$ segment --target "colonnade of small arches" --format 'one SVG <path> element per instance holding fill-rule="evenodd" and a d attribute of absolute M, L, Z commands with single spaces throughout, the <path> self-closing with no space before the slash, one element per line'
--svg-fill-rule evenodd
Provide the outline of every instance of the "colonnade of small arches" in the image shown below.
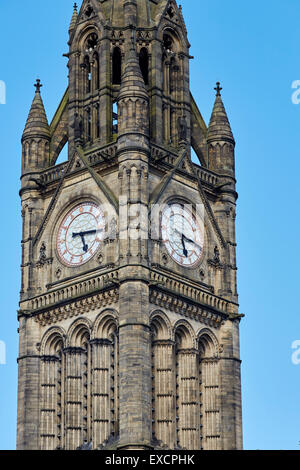
<path fill-rule="evenodd" d="M 43 337 L 40 348 L 41 359 L 40 368 L 40 426 L 41 450 L 65 449 L 75 449 L 85 442 L 91 442 L 95 449 L 109 438 L 117 437 L 119 430 L 119 363 L 118 314 L 112 310 L 106 310 L 97 317 L 94 323 L 84 318 L 77 319 L 69 328 L 67 332 L 59 327 L 51 327 Z M 218 364 L 219 349 L 217 339 L 209 329 L 203 327 L 197 336 L 188 321 L 180 320 L 175 325 L 171 324 L 166 314 L 161 311 L 155 311 L 151 316 L 150 321 L 152 341 L 152 437 L 171 449 L 178 448 L 201 449 L 220 449 L 220 390 Z"/>
<path fill-rule="evenodd" d="M 201 329 L 197 335 L 188 321 L 180 320 L 172 326 L 167 316 L 161 310 L 152 314 L 151 321 L 153 337 L 152 342 L 152 389 L 153 411 L 153 436 L 170 448 L 217 450 L 221 447 L 220 422 L 220 388 L 219 365 L 219 348 L 218 341 L 212 331 L 207 328 Z"/>
<path fill-rule="evenodd" d="M 58 327 L 53 327 L 48 330 L 41 343 L 40 398 L 40 433 L 42 450 L 53 450 L 58 448 L 72 450 L 82 445 L 85 441 L 92 442 L 95 449 L 107 439 L 118 432 L 118 336 L 117 331 L 118 327 L 117 314 L 113 311 L 106 311 L 99 315 L 93 324 L 87 319 L 82 318 L 78 319 L 72 324 L 67 332 Z"/>

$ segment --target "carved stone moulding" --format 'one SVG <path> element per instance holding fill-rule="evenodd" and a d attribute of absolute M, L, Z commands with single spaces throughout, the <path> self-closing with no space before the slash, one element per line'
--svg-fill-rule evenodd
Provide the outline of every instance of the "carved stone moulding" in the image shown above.
<path fill-rule="evenodd" d="M 229 316 L 228 314 L 221 312 L 215 312 L 207 308 L 191 303 L 190 302 L 167 293 L 153 288 L 150 293 L 150 303 L 151 303 L 159 307 L 164 308 L 193 320 L 200 322 L 208 326 L 219 328 L 222 324 Z"/>
<path fill-rule="evenodd" d="M 34 314 L 34 320 L 42 326 L 54 324 L 63 320 L 71 318 L 85 314 L 100 308 L 103 308 L 109 305 L 118 303 L 119 297 L 119 293 L 117 288 L 107 290 L 90 297 L 85 298 L 69 303 L 65 305 L 56 307 L 40 313 Z"/>

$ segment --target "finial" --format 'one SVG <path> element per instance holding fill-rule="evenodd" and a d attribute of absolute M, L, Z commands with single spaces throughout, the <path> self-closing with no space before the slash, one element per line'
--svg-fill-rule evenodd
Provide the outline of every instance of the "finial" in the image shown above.
<path fill-rule="evenodd" d="M 76 4 L 75 2 L 73 7 L 76 12 L 77 10 L 77 2 Z"/>
<path fill-rule="evenodd" d="M 220 93 L 223 88 L 221 87 L 220 86 L 220 82 L 217 82 L 216 85 L 217 85 L 216 88 L 213 89 L 217 92 L 216 95 L 217 96 L 221 96 L 221 93 Z"/>
<path fill-rule="evenodd" d="M 40 89 L 43 85 L 41 84 L 40 79 L 36 79 L 36 84 L 35 82 L 34 87 L 36 87 L 36 92 L 39 93 L 40 93 Z"/>

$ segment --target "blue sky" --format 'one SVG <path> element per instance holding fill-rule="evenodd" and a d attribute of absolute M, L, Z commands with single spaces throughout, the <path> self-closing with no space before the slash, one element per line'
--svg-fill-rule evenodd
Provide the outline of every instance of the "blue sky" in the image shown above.
<path fill-rule="evenodd" d="M 234 0 L 206 2 L 199 0 L 181 0 L 192 46 L 191 53 L 195 58 L 191 63 L 191 89 L 205 120 L 209 120 L 214 100 L 213 89 L 217 80 L 221 81 L 223 88 L 223 98 L 237 142 L 236 152 L 239 199 L 237 224 L 238 254 L 238 276 L 241 312 L 247 314 L 241 325 L 241 344 L 243 392 L 244 444 L 246 449 L 299 449 L 300 433 L 300 408 L 299 404 L 300 366 L 291 364 L 292 342 L 300 338 L 298 287 L 300 261 L 299 256 L 299 185 L 298 174 L 300 170 L 299 140 L 300 106 L 292 103 L 292 82 L 300 79 L 299 44 L 299 28 L 300 6 L 299 0 L 272 0 L 245 2 Z M 15 449 L 17 363 L 17 326 L 16 313 L 18 306 L 21 227 L 20 204 L 18 195 L 21 157 L 20 139 L 34 93 L 33 83 L 38 75 L 43 83 L 42 94 L 49 119 L 51 119 L 67 85 L 66 59 L 61 56 L 67 51 L 67 33 L 73 5 L 73 0 L 54 0 L 37 4 L 34 0 L 11 2 L 0 1 L 1 26 L 0 31 L 0 80 L 5 81 L 7 88 L 7 105 L 0 105 L 0 147 L 2 182 L 0 186 L 2 221 L 0 233 L 1 259 L 0 279 L 2 287 L 0 322 L 0 341 L 5 341 L 7 350 L 7 365 L 0 365 L 0 449 Z"/>

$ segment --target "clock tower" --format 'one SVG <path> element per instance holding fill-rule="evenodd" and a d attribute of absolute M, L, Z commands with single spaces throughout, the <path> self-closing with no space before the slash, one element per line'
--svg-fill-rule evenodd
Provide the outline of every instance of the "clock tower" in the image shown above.
<path fill-rule="evenodd" d="M 84 0 L 80 9 L 75 4 L 69 31 L 68 53 L 69 85 L 52 120 L 48 122 L 41 95 L 41 82 L 37 79 L 35 95 L 22 138 L 22 161 L 21 194 L 23 223 L 22 252 L 22 275 L 19 317 L 18 448 L 47 450 L 87 448 L 94 449 L 180 449 L 229 450 L 242 448 L 242 439 L 239 328 L 241 317 L 238 307 L 235 227 L 236 205 L 234 139 L 221 96 L 221 86 L 217 83 L 215 105 L 207 128 L 189 88 L 189 44 L 181 8 L 172 0 Z M 58 156 L 66 144 L 68 148 L 68 161 L 57 165 Z M 191 159 L 192 148 L 198 163 Z"/>

